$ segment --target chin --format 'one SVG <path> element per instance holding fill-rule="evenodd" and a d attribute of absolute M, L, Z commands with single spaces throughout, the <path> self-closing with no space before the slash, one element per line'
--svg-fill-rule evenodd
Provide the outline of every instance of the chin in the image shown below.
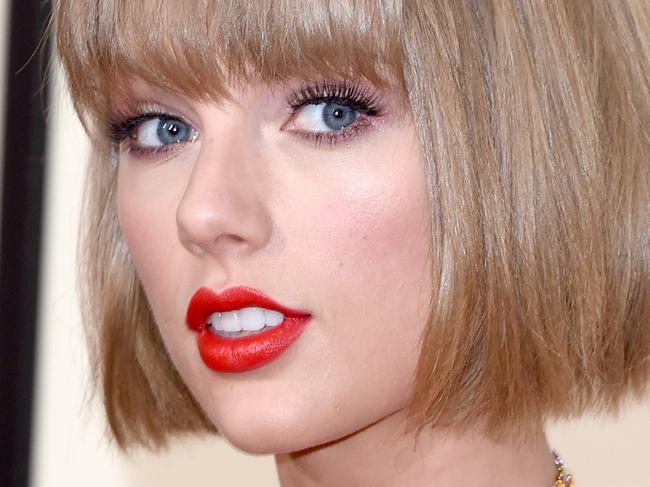
<path fill-rule="evenodd" d="M 302 427 L 299 423 L 281 415 L 269 415 L 258 411 L 255 415 L 234 414 L 215 422 L 221 434 L 236 448 L 249 454 L 276 454 L 292 452 L 302 450 L 319 444 L 319 440 L 311 436 L 306 428 Z"/>
<path fill-rule="evenodd" d="M 235 411 L 220 412 L 209 416 L 223 437 L 237 449 L 250 454 L 279 454 L 296 452 L 316 447 L 339 439 L 355 431 L 353 426 L 341 423 L 341 418 L 324 417 L 316 417 L 312 414 L 305 415 L 305 411 L 293 411 L 289 408 L 284 408 L 271 413 L 263 408 L 239 408 Z"/>

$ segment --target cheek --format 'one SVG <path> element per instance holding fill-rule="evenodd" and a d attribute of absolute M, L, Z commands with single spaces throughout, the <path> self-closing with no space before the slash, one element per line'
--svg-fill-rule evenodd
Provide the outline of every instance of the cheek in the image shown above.
<path fill-rule="evenodd" d="M 321 241 L 327 242 L 325 249 L 333 266 L 332 272 L 339 276 L 334 281 L 345 287 L 355 305 L 347 310 L 356 309 L 368 316 L 375 316 L 379 309 L 395 318 L 390 327 L 377 326 L 374 333 L 393 333 L 415 324 L 412 311 L 420 307 L 416 303 L 419 291 L 429 273 L 428 214 L 425 201 L 400 192 L 400 188 L 390 188 L 390 193 L 384 185 L 373 194 L 367 194 L 361 199 L 343 199 L 337 207 L 331 209 L 333 226 L 323 230 Z"/>
<path fill-rule="evenodd" d="M 321 161 L 323 169 L 316 177 L 311 173 L 285 170 L 265 202 L 274 218 L 276 239 L 250 259 L 238 260 L 238 276 L 245 283 L 279 290 L 318 317 L 285 359 L 244 377 L 216 377 L 200 363 L 192 336 L 176 322 L 183 319 L 185 300 L 205 276 L 205 263 L 189 257 L 178 240 L 175 214 L 184 188 L 173 186 L 171 182 L 184 180 L 161 172 L 161 179 L 124 172 L 118 180 L 118 216 L 123 233 L 167 347 L 179 370 L 215 425 L 244 444 L 252 438 L 271 451 L 284 440 L 297 449 L 343 436 L 402 407 L 407 400 L 418 356 L 420 335 L 430 292 L 430 214 L 419 154 L 409 154 L 409 143 L 390 150 L 377 150 L 372 154 L 350 154 L 349 160 Z"/>
<path fill-rule="evenodd" d="M 389 181 L 383 184 L 379 183 L 368 191 L 342 195 L 335 207 L 330 208 L 329 215 L 336 224 L 325 237 L 333 244 L 333 250 L 343 258 L 338 264 L 342 266 L 363 262 L 369 265 L 375 263 L 379 269 L 389 269 L 394 266 L 399 268 L 406 264 L 405 258 L 422 250 L 422 244 L 426 244 L 426 210 L 423 201 L 413 194 L 405 194 L 400 187 L 394 187 Z"/>
<path fill-rule="evenodd" d="M 187 264 L 183 262 L 184 251 L 178 237 L 176 221 L 176 211 L 182 188 L 176 187 L 169 182 L 182 180 L 182 176 L 170 177 L 158 177 L 158 174 L 141 174 L 126 167 L 119 173 L 117 189 L 117 205 L 119 225 L 164 344 L 176 367 L 184 363 L 178 358 L 186 355 L 193 347 L 193 336 L 181 325 L 184 321 L 185 309 L 192 288 L 190 281 L 192 274 Z"/>
<path fill-rule="evenodd" d="M 119 225 L 128 247 L 132 258 L 139 272 L 141 279 L 146 280 L 154 272 L 162 256 L 171 252 L 169 245 L 169 227 L 167 211 L 161 211 L 161 206 L 166 204 L 158 198 L 153 200 L 142 196 L 140 192 L 133 190 L 131 182 L 125 176 L 118 178 L 117 204 Z"/>
<path fill-rule="evenodd" d="M 127 167 L 118 173 L 117 198 L 117 206 L 119 225 L 141 282 L 159 323 L 166 322 L 173 317 L 175 310 L 167 308 L 176 301 L 163 298 L 176 295 L 181 287 L 182 280 L 168 278 L 177 266 L 179 251 L 176 226 L 177 189 L 154 177 L 152 181 L 142 182 L 148 178 L 131 173 Z"/>
<path fill-rule="evenodd" d="M 419 155 L 415 154 L 405 161 L 403 155 L 381 162 L 387 167 L 386 171 L 347 180 L 324 194 L 318 208 L 313 210 L 318 223 L 314 225 L 316 237 L 309 247 L 320 249 L 325 255 L 321 262 L 329 264 L 330 270 L 339 277 L 332 282 L 341 283 L 357 296 L 365 296 L 366 308 L 379 303 L 401 304 L 401 312 L 417 308 L 414 304 L 418 284 L 425 285 L 430 273 L 430 210 Z M 357 303 L 362 304 L 364 300 L 359 299 Z"/>
<path fill-rule="evenodd" d="M 136 197 L 128 196 L 123 196 L 118 199 L 118 217 L 121 230 L 135 264 L 141 275 L 145 280 L 155 270 L 162 255 L 171 254 L 171 249 L 167 248 L 169 241 L 166 237 L 169 233 L 168 227 L 158 213 L 158 218 L 153 218 L 153 209 L 148 207 L 147 203 Z M 156 245 L 151 244 L 158 241 Z"/>
<path fill-rule="evenodd" d="M 386 170 L 361 177 L 354 174 L 330 187 L 321 189 L 313 207 L 301 217 L 311 222 L 310 231 L 294 237 L 301 249 L 301 259 L 308 262 L 312 279 L 311 287 L 318 290 L 318 315 L 324 324 L 319 330 L 321 348 L 329 351 L 326 356 L 313 355 L 320 358 L 314 364 L 319 372 L 327 371 L 329 377 L 349 391 L 333 397 L 334 401 L 357 396 L 361 387 L 369 397 L 359 403 L 360 408 L 376 408 L 377 417 L 383 412 L 403 406 L 407 400 L 419 353 L 420 336 L 426 321 L 431 289 L 430 209 L 419 156 L 406 160 L 403 156 L 376 162 Z M 344 409 L 350 411 L 349 403 Z"/>

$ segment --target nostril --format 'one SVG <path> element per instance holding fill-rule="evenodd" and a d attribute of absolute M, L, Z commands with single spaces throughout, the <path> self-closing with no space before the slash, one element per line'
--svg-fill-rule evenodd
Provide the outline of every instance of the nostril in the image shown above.
<path fill-rule="evenodd" d="M 252 251 L 265 244 L 270 234 L 270 218 L 263 201 L 247 190 L 242 189 L 243 185 L 233 184 L 221 177 L 193 174 L 177 207 L 176 220 L 178 235 L 182 244 L 194 254 L 199 255 L 210 253 L 232 251 L 237 253 Z"/>
<path fill-rule="evenodd" d="M 185 244 L 189 251 L 195 255 L 203 255 L 204 253 L 203 248 L 199 245 L 193 242 L 189 241 L 185 243 Z"/>

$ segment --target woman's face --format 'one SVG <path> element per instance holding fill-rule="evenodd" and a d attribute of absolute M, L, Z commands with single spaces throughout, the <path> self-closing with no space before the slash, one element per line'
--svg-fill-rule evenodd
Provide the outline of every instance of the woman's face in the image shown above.
<path fill-rule="evenodd" d="M 419 351 L 419 340 L 427 315 L 430 293 L 430 217 L 420 145 L 411 121 L 396 95 L 360 82 L 340 81 L 306 83 L 296 81 L 279 86 L 249 85 L 233 91 L 232 100 L 219 103 L 193 101 L 138 82 L 131 83 L 130 97 L 118 100 L 114 108 L 124 120 L 115 125 L 114 136 L 120 143 L 118 194 L 119 222 L 167 349 L 186 384 L 211 421 L 235 446 L 250 452 L 290 452 L 328 442 L 354 432 L 401 409 L 408 403 Z M 247 370 L 226 373 L 209 367 L 198 352 L 197 333 L 185 324 L 190 300 L 199 288 L 208 288 L 216 293 L 239 286 L 254 288 L 286 307 L 311 315 L 298 339 L 266 364 Z M 232 333 L 222 340 L 242 340 Z"/>

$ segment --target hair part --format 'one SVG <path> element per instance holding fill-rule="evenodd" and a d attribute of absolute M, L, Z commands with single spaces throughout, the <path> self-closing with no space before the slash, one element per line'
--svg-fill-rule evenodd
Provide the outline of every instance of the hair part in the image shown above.
<path fill-rule="evenodd" d="M 627 396 L 646 393 L 650 375 L 650 209 L 650 7 L 643 0 L 582 2 L 505 0 L 279 1 L 266 3 L 208 0 L 193 2 L 59 0 L 55 13 L 57 45 L 77 110 L 98 151 L 91 162 L 87 187 L 81 274 L 86 330 L 111 429 L 121 448 L 136 444 L 163 445 L 171 433 L 214 430 L 190 395 L 168 357 L 119 232 L 115 203 L 115 165 L 109 163 L 106 129 L 113 100 L 133 77 L 201 101 L 228 98 L 229 88 L 252 79 L 275 83 L 291 77 L 363 77 L 380 86 L 403 90 L 421 137 L 432 213 L 433 295 L 409 412 L 416 428 L 439 424 L 468 428 L 481 423 L 492 436 L 524 436 L 548 418 L 576 416 L 588 409 L 614 412 Z"/>

